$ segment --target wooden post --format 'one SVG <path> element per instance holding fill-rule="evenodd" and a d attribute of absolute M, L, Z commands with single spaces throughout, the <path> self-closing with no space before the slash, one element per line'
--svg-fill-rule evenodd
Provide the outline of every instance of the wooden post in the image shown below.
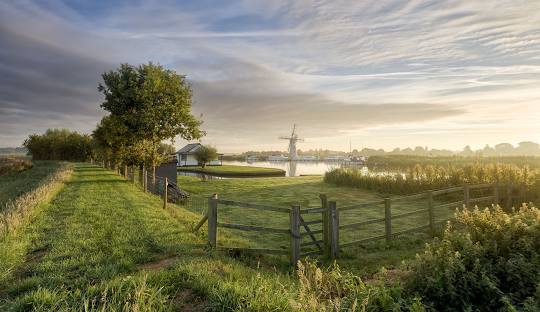
<path fill-rule="evenodd" d="M 470 208 L 470 187 L 469 185 L 465 185 L 464 188 L 464 204 L 466 208 Z"/>
<path fill-rule="evenodd" d="M 493 203 L 496 207 L 499 203 L 499 186 L 496 182 L 494 185 L 493 183 Z"/>
<path fill-rule="evenodd" d="M 300 205 L 294 205 L 291 207 L 290 216 L 290 262 L 292 266 L 296 267 L 298 261 L 300 257 L 300 245 L 301 241 L 300 230 Z"/>
<path fill-rule="evenodd" d="M 430 231 L 432 236 L 435 235 L 435 223 L 434 208 L 434 204 L 433 193 L 434 192 L 430 191 L 428 193 L 428 207 L 429 219 L 429 223 Z"/>
<path fill-rule="evenodd" d="M 164 179 L 163 200 L 163 209 L 166 209 L 167 205 L 168 195 L 168 179 L 166 176 Z"/>
<path fill-rule="evenodd" d="M 392 228 L 391 209 L 391 200 L 390 198 L 386 198 L 384 199 L 385 205 L 385 229 L 386 241 L 389 242 L 392 240 Z"/>
<path fill-rule="evenodd" d="M 323 238 L 324 250 L 325 254 L 329 256 L 331 255 L 330 242 L 330 238 L 331 232 L 330 234 L 329 219 L 329 213 L 327 196 L 324 194 L 320 194 L 321 204 L 322 209 L 325 209 L 322 213 L 322 222 Z"/>
<path fill-rule="evenodd" d="M 328 203 L 330 214 L 329 213 L 330 221 L 330 225 L 331 229 L 330 236 L 330 244 L 331 246 L 330 255 L 332 259 L 339 257 L 339 211 L 337 210 L 337 206 L 335 201 L 331 201 Z"/>
<path fill-rule="evenodd" d="M 127 179 L 129 179 L 128 172 L 128 166 L 126 165 L 124 165 L 124 177 Z"/>
<path fill-rule="evenodd" d="M 147 170 L 146 172 L 145 167 L 143 167 L 143 191 L 146 192 L 147 192 Z"/>
<path fill-rule="evenodd" d="M 208 204 L 208 242 L 210 246 L 214 248 L 217 247 L 217 226 L 218 210 L 217 212 L 218 204 L 217 202 L 218 196 L 217 194 L 213 194 L 209 199 Z"/>

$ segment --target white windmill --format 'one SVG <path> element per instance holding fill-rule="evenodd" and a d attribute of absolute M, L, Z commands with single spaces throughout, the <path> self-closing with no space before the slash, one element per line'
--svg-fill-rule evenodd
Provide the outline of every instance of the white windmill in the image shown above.
<path fill-rule="evenodd" d="M 294 124 L 291 136 L 289 137 L 279 137 L 279 139 L 289 140 L 289 145 L 288 149 L 289 155 L 289 160 L 295 161 L 298 160 L 298 156 L 297 152 L 296 143 L 299 141 L 303 141 L 303 139 L 298 138 L 298 136 L 296 133 L 296 124 Z"/>

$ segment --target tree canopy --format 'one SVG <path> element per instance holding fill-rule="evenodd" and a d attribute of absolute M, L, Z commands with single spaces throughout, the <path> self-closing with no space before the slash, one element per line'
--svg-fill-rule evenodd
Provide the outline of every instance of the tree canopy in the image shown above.
<path fill-rule="evenodd" d="M 79 161 L 86 161 L 92 157 L 92 139 L 89 135 L 76 133 L 77 132 L 66 129 L 49 129 L 43 134 L 32 134 L 24 141 L 23 146 L 27 148 L 29 153 L 34 160 L 56 160 Z"/>
<path fill-rule="evenodd" d="M 170 149 L 164 149 L 163 141 L 172 141 L 178 136 L 186 140 L 197 139 L 206 134 L 199 129 L 202 122 L 191 113 L 192 97 L 192 90 L 185 77 L 158 64 L 148 63 L 136 67 L 128 64 L 123 64 L 117 69 L 102 74 L 103 82 L 98 85 L 98 89 L 106 97 L 101 107 L 110 113 L 102 121 L 94 133 L 99 144 L 103 149 L 104 154 L 115 162 L 138 163 L 147 163 L 154 168 L 169 155 Z"/>
<path fill-rule="evenodd" d="M 203 145 L 196 150 L 194 155 L 197 161 L 201 167 L 205 168 L 207 164 L 216 159 L 218 156 L 216 148 L 213 147 L 208 145 Z"/>

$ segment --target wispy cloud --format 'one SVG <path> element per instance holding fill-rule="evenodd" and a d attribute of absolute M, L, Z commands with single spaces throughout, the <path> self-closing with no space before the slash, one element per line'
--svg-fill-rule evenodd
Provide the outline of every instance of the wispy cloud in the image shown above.
<path fill-rule="evenodd" d="M 540 131 L 533 119 L 540 116 L 540 56 L 540 2 L 525 0 L 495 0 L 484 2 L 460 0 L 364 1 L 242 1 L 224 2 L 190 1 L 178 3 L 173 1 L 112 2 L 8 1 L 0 4 L 0 145 L 18 145 L 28 133 L 42 131 L 49 127 L 69 127 L 88 132 L 104 113 L 98 108 L 101 98 L 96 89 L 101 73 L 123 62 L 138 63 L 155 61 L 187 75 L 193 85 L 195 98 L 194 111 L 203 114 L 209 142 L 224 150 L 281 147 L 275 137 L 287 132 L 292 123 L 298 123 L 309 142 L 305 147 L 313 147 L 317 144 L 344 148 L 347 137 L 358 135 L 362 144 L 388 148 L 405 140 L 412 145 L 433 144 L 438 147 L 522 139 L 519 128 L 526 128 L 529 134 Z M 431 132 L 446 139 L 427 140 L 426 135 Z"/>

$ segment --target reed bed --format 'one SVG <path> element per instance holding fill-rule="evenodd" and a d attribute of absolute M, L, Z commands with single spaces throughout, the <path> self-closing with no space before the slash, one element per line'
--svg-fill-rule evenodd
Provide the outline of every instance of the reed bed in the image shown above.
<path fill-rule="evenodd" d="M 49 175 L 35 188 L 13 199 L 6 202 L 0 211 L 0 239 L 18 227 L 31 213 L 33 208 L 51 196 L 51 194 L 72 174 L 72 165 L 68 164 L 62 164 L 60 167 Z"/>
<path fill-rule="evenodd" d="M 540 169 L 533 170 L 526 166 L 520 167 L 513 164 L 492 164 L 477 163 L 470 165 L 458 166 L 450 165 L 446 166 L 438 165 L 422 165 L 418 164 L 397 172 L 382 174 L 367 174 L 361 170 L 354 168 L 336 168 L 326 173 L 324 178 L 325 182 L 341 186 L 346 186 L 366 189 L 389 194 L 409 194 L 467 184 L 477 184 L 492 183 L 534 186 L 540 178 Z"/>

